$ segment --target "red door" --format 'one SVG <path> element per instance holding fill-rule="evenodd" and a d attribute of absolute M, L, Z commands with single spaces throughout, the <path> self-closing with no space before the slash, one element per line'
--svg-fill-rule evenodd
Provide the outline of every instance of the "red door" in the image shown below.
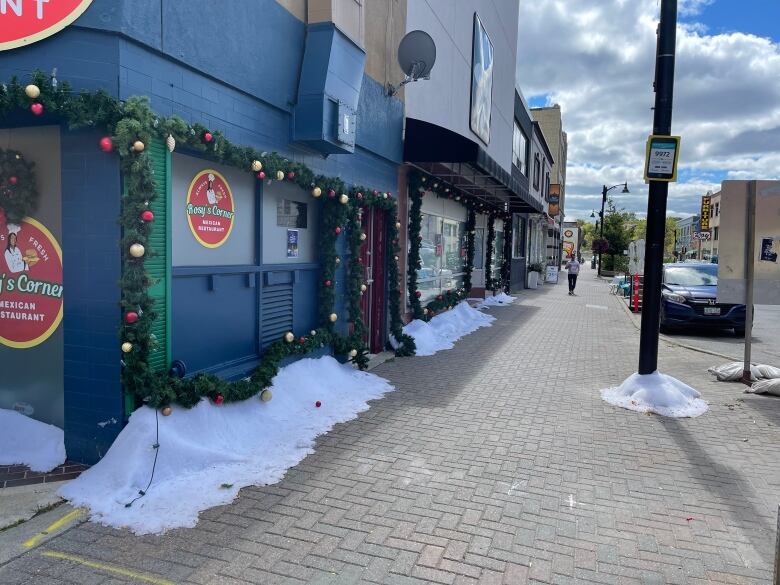
<path fill-rule="evenodd" d="M 378 353 L 384 350 L 386 337 L 385 332 L 386 316 L 385 303 L 385 284 L 384 267 L 386 260 L 386 214 L 385 210 L 363 208 L 361 220 L 363 231 L 367 236 L 361 250 L 361 258 L 364 269 L 364 279 L 367 289 L 361 299 L 361 307 L 362 315 L 366 328 L 367 336 L 365 340 L 371 353 Z"/>

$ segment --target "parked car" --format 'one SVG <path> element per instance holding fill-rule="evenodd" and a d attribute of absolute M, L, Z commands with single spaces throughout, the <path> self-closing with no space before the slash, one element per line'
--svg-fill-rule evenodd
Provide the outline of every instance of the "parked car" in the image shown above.
<path fill-rule="evenodd" d="M 718 303 L 717 296 L 718 265 L 706 263 L 673 263 L 664 265 L 662 287 L 661 318 L 661 328 L 665 331 L 672 329 L 704 327 L 711 328 L 733 329 L 736 336 L 745 336 L 746 308 L 743 304 Z"/>

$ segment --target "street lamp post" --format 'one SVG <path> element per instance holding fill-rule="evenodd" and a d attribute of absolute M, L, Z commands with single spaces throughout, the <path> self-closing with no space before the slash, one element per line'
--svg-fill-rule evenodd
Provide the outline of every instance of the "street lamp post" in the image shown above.
<path fill-rule="evenodd" d="M 603 240 L 604 224 L 604 210 L 608 192 L 618 187 L 623 186 L 622 193 L 628 193 L 630 192 L 627 186 L 627 182 L 615 185 L 608 187 L 603 184 L 601 211 L 599 215 L 601 223 L 600 236 L 600 240 Z M 598 259 L 598 276 L 601 276 L 602 272 L 602 253 L 601 248 L 599 248 Z"/>

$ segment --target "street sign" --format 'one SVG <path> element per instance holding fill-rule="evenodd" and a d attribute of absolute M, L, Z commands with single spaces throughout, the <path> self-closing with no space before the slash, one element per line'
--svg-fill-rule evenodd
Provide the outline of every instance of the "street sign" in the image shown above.
<path fill-rule="evenodd" d="M 701 231 L 708 231 L 710 228 L 709 222 L 710 218 L 711 200 L 711 195 L 706 195 L 702 197 L 700 220 L 700 227 Z"/>
<path fill-rule="evenodd" d="M 694 232 L 692 235 L 692 240 L 710 241 L 712 236 L 711 237 L 711 232 L 707 231 L 708 232 Z"/>
<path fill-rule="evenodd" d="M 646 149 L 645 182 L 656 181 L 671 182 L 677 180 L 677 165 L 679 156 L 680 136 L 652 135 L 648 139 Z"/>

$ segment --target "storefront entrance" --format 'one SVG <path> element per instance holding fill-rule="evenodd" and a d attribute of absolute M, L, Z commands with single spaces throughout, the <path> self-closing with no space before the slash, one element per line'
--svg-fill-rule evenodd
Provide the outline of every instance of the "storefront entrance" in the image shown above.
<path fill-rule="evenodd" d="M 387 215 L 384 210 L 373 208 L 362 208 L 361 213 L 362 230 L 366 235 L 365 243 L 361 248 L 361 261 L 364 268 L 364 281 L 367 289 L 363 294 L 361 300 L 362 317 L 366 326 L 366 336 L 365 340 L 371 353 L 378 353 L 384 350 L 386 336 L 385 331 L 385 293 L 386 285 L 385 281 L 386 243 L 387 232 L 386 227 Z"/>

